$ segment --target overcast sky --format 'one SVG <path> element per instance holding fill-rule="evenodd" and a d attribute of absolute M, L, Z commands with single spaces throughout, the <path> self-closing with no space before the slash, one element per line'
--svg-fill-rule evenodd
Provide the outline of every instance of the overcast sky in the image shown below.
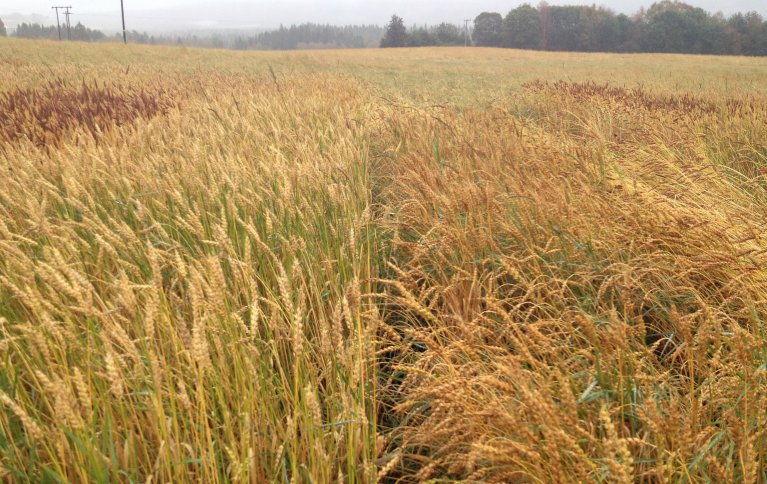
<path fill-rule="evenodd" d="M 127 28 L 154 30 L 188 28 L 268 28 L 291 23 L 311 22 L 341 24 L 360 23 L 384 25 L 391 14 L 396 13 L 404 18 L 407 24 L 437 23 L 445 21 L 459 23 L 484 11 L 495 11 L 503 13 L 524 2 L 520 0 L 364 0 L 252 0 L 248 2 L 232 0 L 221 2 L 206 0 L 125 0 Z M 110 30 L 119 30 L 119 0 L 66 0 L 66 4 L 73 6 L 73 22 L 80 21 L 89 26 Z M 13 13 L 38 15 L 38 21 L 55 24 L 55 17 L 50 7 L 60 0 L 0 0 L 0 18 L 6 17 L 10 27 L 14 27 Z M 755 10 L 767 17 L 767 0 L 689 0 L 686 2 L 713 12 L 720 11 L 726 14 Z M 605 0 L 596 3 L 623 13 L 632 13 L 642 6 L 649 6 L 653 0 Z M 549 0 L 550 4 L 591 4 L 594 0 Z"/>

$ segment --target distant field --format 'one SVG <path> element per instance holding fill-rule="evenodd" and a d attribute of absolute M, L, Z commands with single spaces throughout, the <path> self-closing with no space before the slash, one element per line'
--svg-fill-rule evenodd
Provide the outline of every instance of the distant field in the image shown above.
<path fill-rule="evenodd" d="M 760 58 L 653 55 L 578 54 L 454 48 L 258 53 L 0 39 L 0 480 L 43 482 L 448 482 L 767 482 L 767 61 Z"/>

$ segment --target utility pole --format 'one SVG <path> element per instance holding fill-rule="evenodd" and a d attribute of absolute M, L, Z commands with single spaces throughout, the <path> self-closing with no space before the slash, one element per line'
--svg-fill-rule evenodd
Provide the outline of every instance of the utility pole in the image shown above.
<path fill-rule="evenodd" d="M 71 5 L 66 7 L 61 7 L 65 10 L 64 14 L 66 18 L 67 36 L 68 40 L 72 41 L 71 40 L 71 35 L 70 18 L 69 18 L 71 14 L 70 9 L 72 9 Z"/>
<path fill-rule="evenodd" d="M 60 42 L 62 40 L 61 33 L 61 28 L 59 18 L 59 9 L 63 9 L 67 7 L 57 6 L 52 7 L 56 12 L 57 23 L 58 37 Z"/>
<path fill-rule="evenodd" d="M 468 47 L 469 43 L 469 35 L 468 24 L 473 20 L 469 19 L 465 19 L 464 21 L 465 27 L 465 47 Z"/>
<path fill-rule="evenodd" d="M 121 4 L 122 24 L 123 36 L 124 44 L 127 44 L 127 37 L 125 23 L 124 5 L 124 1 L 122 0 L 121 0 Z"/>

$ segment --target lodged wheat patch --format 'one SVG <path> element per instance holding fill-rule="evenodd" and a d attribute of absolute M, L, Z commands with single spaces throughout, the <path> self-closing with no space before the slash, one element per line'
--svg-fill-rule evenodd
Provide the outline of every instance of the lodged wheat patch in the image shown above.
<path fill-rule="evenodd" d="M 742 156 L 720 158 L 711 147 L 743 143 L 742 132 L 757 129 L 751 153 L 763 153 L 767 105 L 759 103 L 734 115 L 730 100 L 708 100 L 702 113 L 687 102 L 668 102 L 645 93 L 633 96 L 592 86 L 542 90 L 539 82 L 520 98 L 531 114 L 520 120 L 503 107 L 490 111 L 430 110 L 391 118 L 390 129 L 404 147 L 395 166 L 386 172 L 385 199 L 397 212 L 388 223 L 395 234 L 387 293 L 381 297 L 391 313 L 386 366 L 390 375 L 381 389 L 391 406 L 391 434 L 406 453 L 401 472 L 415 479 L 448 478 L 495 482 L 633 481 L 761 481 L 766 455 L 765 417 L 765 261 L 763 177 L 738 169 Z"/>

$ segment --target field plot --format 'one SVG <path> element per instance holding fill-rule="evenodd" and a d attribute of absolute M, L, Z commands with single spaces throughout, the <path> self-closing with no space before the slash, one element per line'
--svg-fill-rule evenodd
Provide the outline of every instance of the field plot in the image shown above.
<path fill-rule="evenodd" d="M 0 48 L 0 480 L 46 482 L 406 482 L 460 480 L 479 482 L 767 482 L 767 63 L 760 58 L 540 53 L 486 49 L 444 49 L 247 53 L 108 45 L 80 45 L 2 40 Z"/>

